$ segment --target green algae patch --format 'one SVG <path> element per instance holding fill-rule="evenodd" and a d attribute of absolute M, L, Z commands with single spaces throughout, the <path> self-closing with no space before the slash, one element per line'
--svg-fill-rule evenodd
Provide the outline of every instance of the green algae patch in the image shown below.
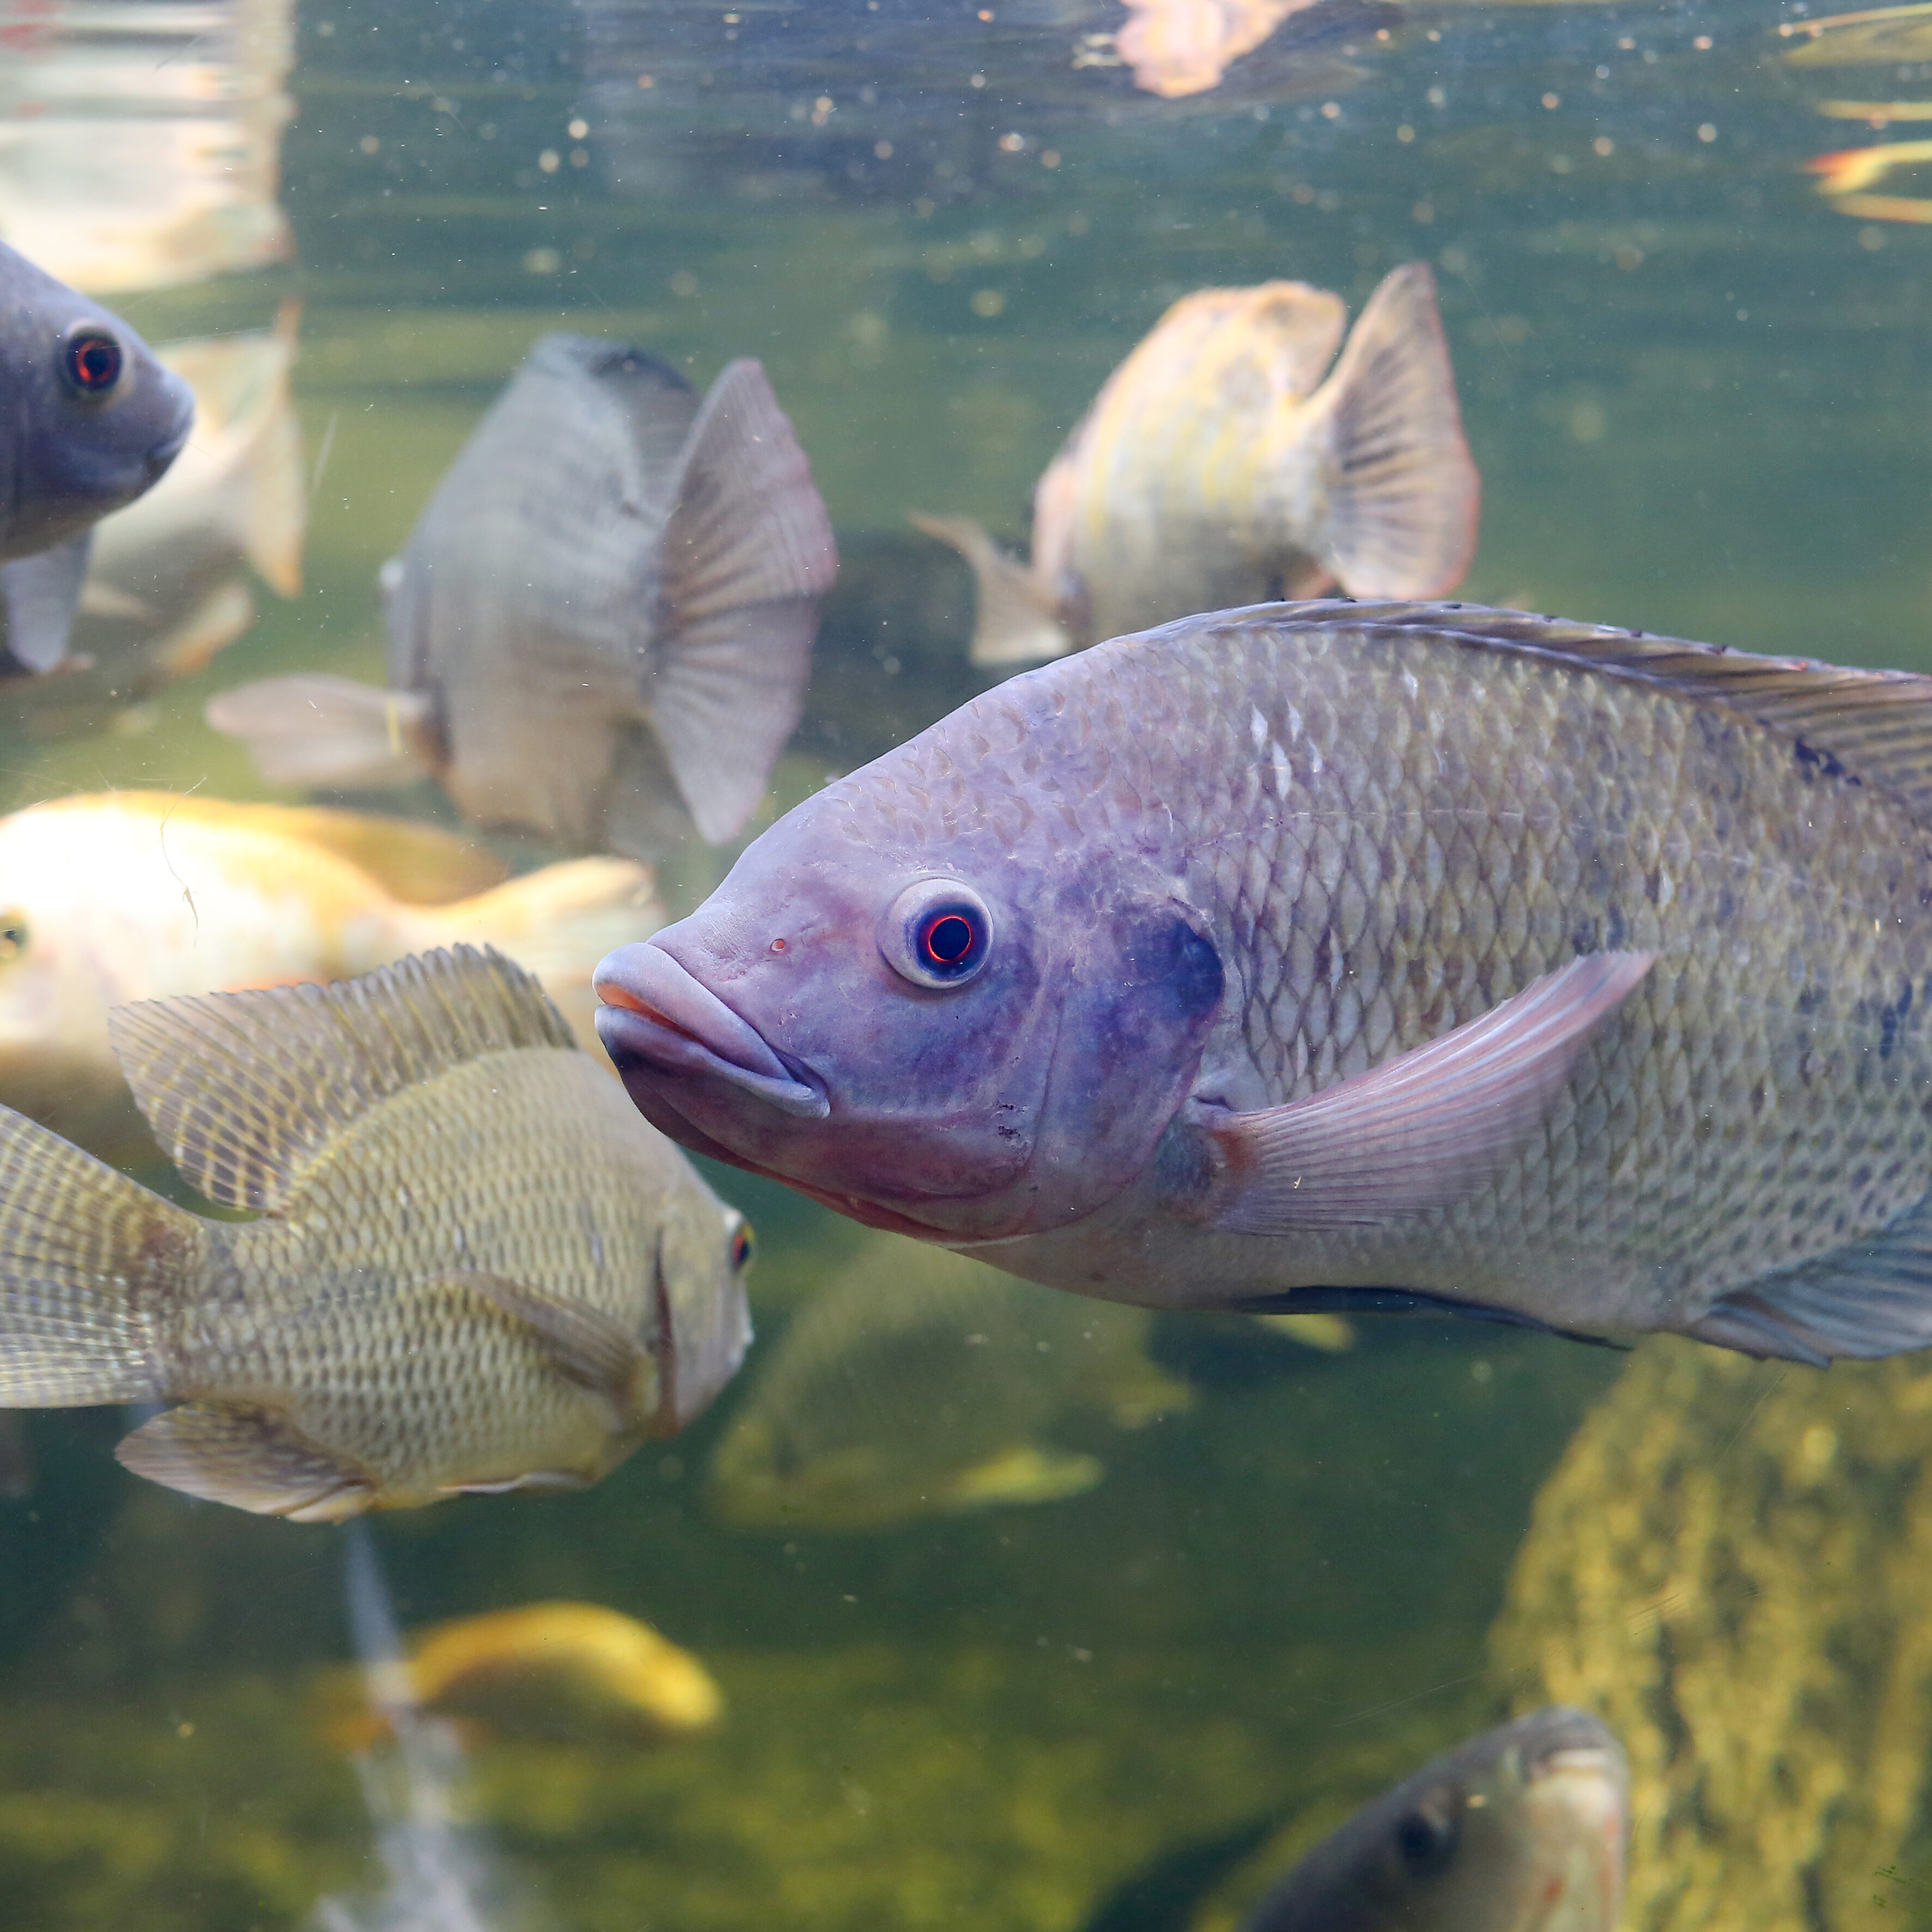
<path fill-rule="evenodd" d="M 1634 1828 L 1628 1925 L 1648 1932 L 1806 1932 L 1865 1924 L 1932 1924 L 1932 1851 L 1923 1842 L 1932 1739 L 1932 1365 L 1923 1354 L 1816 1371 L 1661 1340 L 1638 1350 L 1618 1384 L 1586 1420 L 1538 1497 L 1491 1640 L 1494 1667 L 1518 1712 L 1557 1700 L 1596 1711 L 1620 1733 L 1630 1757 Z"/>

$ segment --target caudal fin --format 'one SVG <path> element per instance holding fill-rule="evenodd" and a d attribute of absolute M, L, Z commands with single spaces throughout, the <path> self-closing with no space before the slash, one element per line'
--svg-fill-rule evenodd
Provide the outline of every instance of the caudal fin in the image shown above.
<path fill-rule="evenodd" d="M 417 909 L 405 924 L 406 951 L 464 944 L 493 946 L 541 979 L 584 979 L 608 951 L 646 938 L 665 922 L 650 868 L 629 860 L 609 857 L 586 857 L 549 866 L 456 904 Z"/>
<path fill-rule="evenodd" d="M 915 527 L 956 550 L 973 571 L 976 595 L 975 625 L 968 656 L 972 664 L 982 668 L 1040 662 L 1066 655 L 1073 648 L 1072 640 L 1055 616 L 1052 597 L 1030 570 L 999 549 L 982 526 L 970 518 L 935 517 L 915 512 L 909 515 Z"/>
<path fill-rule="evenodd" d="M 161 1400 L 167 1393 L 162 1322 L 198 1284 L 202 1270 L 202 1223 L 26 1118 L 0 1108 L 0 1408 L 61 1407 Z"/>
<path fill-rule="evenodd" d="M 1417 262 L 1396 268 L 1378 286 L 1355 325 L 1332 374 L 1311 403 L 1316 434 L 1324 440 L 1329 523 L 1322 559 L 1355 597 L 1426 599 L 1447 594 L 1465 574 L 1476 545 L 1480 478 L 1463 435 L 1450 363 L 1429 266 Z"/>
<path fill-rule="evenodd" d="M 393 788 L 433 773 L 437 766 L 428 700 L 419 694 L 386 690 L 318 672 L 263 680 L 219 693 L 205 706 L 204 719 L 213 730 L 244 742 L 262 778 L 272 784 L 355 789 Z"/>

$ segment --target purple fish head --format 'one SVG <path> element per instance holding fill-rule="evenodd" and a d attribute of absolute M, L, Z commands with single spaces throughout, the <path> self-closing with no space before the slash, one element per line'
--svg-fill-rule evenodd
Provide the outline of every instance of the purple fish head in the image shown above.
<path fill-rule="evenodd" d="M 688 1148 L 778 1178 L 868 1224 L 944 1241 L 1030 1233 L 1076 1220 L 1132 1183 L 1187 1092 L 1222 996 L 1222 963 L 1206 926 L 1145 859 L 1013 837 L 998 800 L 951 814 L 881 808 L 902 750 L 800 806 L 748 848 L 720 888 L 694 915 L 607 958 L 597 971 L 599 1034 L 646 1118 Z"/>

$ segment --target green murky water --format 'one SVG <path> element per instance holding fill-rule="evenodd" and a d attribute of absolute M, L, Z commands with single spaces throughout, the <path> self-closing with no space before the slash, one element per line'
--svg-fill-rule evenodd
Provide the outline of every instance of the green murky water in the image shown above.
<path fill-rule="evenodd" d="M 297 667 L 380 677 L 383 649 L 374 578 L 488 402 L 538 334 L 561 327 L 634 340 L 705 381 L 734 356 L 761 358 L 812 461 L 846 563 L 824 616 L 812 697 L 768 814 L 972 695 L 964 570 L 905 526 L 908 508 L 971 514 L 1019 545 L 1030 487 L 1107 372 L 1180 293 L 1286 274 L 1362 297 L 1393 265 L 1433 263 L 1484 496 L 1481 548 L 1460 594 L 1770 650 L 1932 670 L 1932 560 L 1923 540 L 1932 408 L 1932 237 L 1838 213 L 1802 169 L 1820 151 L 1894 137 L 1820 115 L 1820 102 L 1926 92 L 1932 66 L 1788 67 L 1777 4 L 1329 6 L 1296 20 L 1211 93 L 1164 102 L 1090 56 L 1124 16 L 1106 0 L 740 0 L 736 8 L 640 0 L 302 0 L 281 166 L 295 261 L 116 302 L 154 340 L 266 325 L 291 292 L 304 302 L 296 393 L 314 482 L 304 586 L 201 672 L 75 736 L 0 709 L 0 795 L 12 802 L 130 784 L 270 796 L 200 707 L 230 683 Z M 730 1531 L 706 1511 L 702 1473 L 759 1357 L 714 1414 L 581 1496 L 475 1501 L 378 1525 L 405 1623 L 548 1598 L 586 1598 L 646 1618 L 706 1660 L 730 1704 L 718 1734 L 657 1750 L 499 1742 L 477 1754 L 474 1813 L 562 1926 L 586 1931 L 1076 1931 L 1111 1888 L 1169 1847 L 1271 1814 L 1301 1843 L 1406 1767 L 1489 1718 L 1504 1695 L 1484 1644 L 1534 1492 L 1619 1359 L 1551 1338 L 1423 1322 L 1370 1324 L 1351 1355 L 1251 1349 L 1162 1322 L 1154 1344 L 1195 1392 L 1192 1407 L 1129 1434 L 1090 1418 L 1064 1432 L 1108 1471 L 1087 1495 L 856 1535 Z M 368 1822 L 352 1773 L 314 1731 L 310 1690 L 346 1648 L 335 1532 L 246 1517 L 137 1483 L 112 1462 L 112 1417 L 32 1417 L 28 1492 L 0 1504 L 0 1927 L 216 1932 L 289 1927 L 371 1870 Z M 758 1352 L 856 1249 L 858 1230 L 776 1188 L 730 1173 L 712 1177 L 759 1224 Z M 665 868 L 673 904 L 694 904 L 729 857 L 694 850 Z M 448 818 L 427 788 L 390 806 Z"/>

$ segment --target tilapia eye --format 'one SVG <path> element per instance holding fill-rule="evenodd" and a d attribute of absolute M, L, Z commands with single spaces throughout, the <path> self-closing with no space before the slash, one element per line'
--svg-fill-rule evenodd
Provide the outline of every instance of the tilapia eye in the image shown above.
<path fill-rule="evenodd" d="M 94 326 L 82 326 L 69 332 L 62 346 L 61 365 L 64 381 L 76 394 L 90 400 L 103 400 L 114 392 L 121 381 L 125 360 L 122 346 L 111 333 Z"/>
<path fill-rule="evenodd" d="M 0 912 L 0 964 L 8 963 L 21 956 L 28 946 L 30 934 L 28 922 L 23 916 L 16 913 Z"/>
<path fill-rule="evenodd" d="M 1459 1809 L 1451 1798 L 1439 1793 L 1432 1795 L 1401 1818 L 1395 1827 L 1396 1842 L 1408 1871 L 1416 1876 L 1429 1876 L 1442 1870 L 1454 1856 L 1460 1835 Z"/>
<path fill-rule="evenodd" d="M 976 976 L 988 956 L 993 932 L 991 914 L 977 894 L 956 880 L 927 879 L 907 888 L 897 896 L 880 921 L 877 937 L 882 955 L 897 973 L 916 985 L 950 990 Z"/>
<path fill-rule="evenodd" d="M 739 1216 L 731 1230 L 729 1252 L 730 1267 L 734 1274 L 742 1274 L 747 1269 L 756 1253 L 756 1240 L 750 1224 Z"/>

